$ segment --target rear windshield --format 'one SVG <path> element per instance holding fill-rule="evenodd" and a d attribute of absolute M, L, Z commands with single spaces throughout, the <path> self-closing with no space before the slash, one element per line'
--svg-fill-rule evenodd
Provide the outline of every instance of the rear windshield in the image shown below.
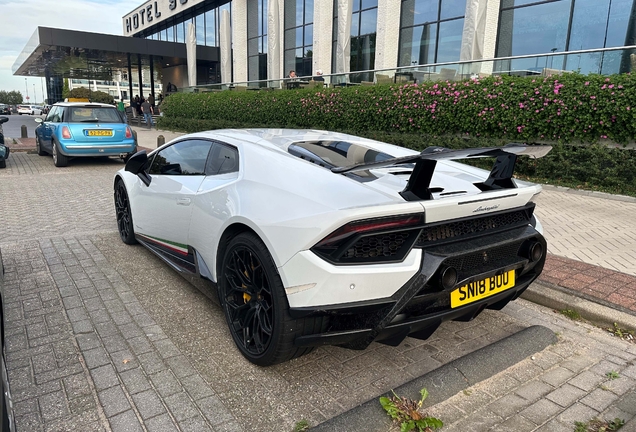
<path fill-rule="evenodd" d="M 122 121 L 117 111 L 114 107 L 70 107 L 67 117 L 67 121 L 73 123 L 121 123 Z"/>
<path fill-rule="evenodd" d="M 343 167 L 363 163 L 378 162 L 394 158 L 394 156 L 381 152 L 377 151 L 361 145 L 344 141 L 312 141 L 310 142 L 297 142 L 289 146 L 288 152 L 293 155 L 312 162 L 329 168 L 336 167 Z M 376 178 L 367 170 L 354 172 L 356 176 L 366 178 Z"/>

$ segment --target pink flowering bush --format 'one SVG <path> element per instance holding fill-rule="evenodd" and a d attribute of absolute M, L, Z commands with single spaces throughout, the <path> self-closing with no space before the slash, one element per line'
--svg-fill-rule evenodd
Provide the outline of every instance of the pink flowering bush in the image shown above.
<path fill-rule="evenodd" d="M 191 131 L 222 127 L 278 127 L 313 128 L 359 132 L 372 131 L 501 138 L 511 141 L 584 142 L 613 141 L 621 144 L 633 141 L 636 136 L 636 118 L 631 110 L 636 101 L 636 76 L 628 74 L 609 76 L 592 75 L 586 76 L 573 73 L 550 77 L 494 77 L 462 81 L 425 82 L 421 84 L 361 86 L 334 89 L 243 92 L 226 92 L 171 95 L 163 104 L 165 116 L 161 120 L 162 126 Z"/>

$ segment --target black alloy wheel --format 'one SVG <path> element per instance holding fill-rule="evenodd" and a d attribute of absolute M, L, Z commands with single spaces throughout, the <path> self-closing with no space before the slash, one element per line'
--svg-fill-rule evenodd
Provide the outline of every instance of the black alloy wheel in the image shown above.
<path fill-rule="evenodd" d="M 242 350 L 251 356 L 259 357 L 266 353 L 273 336 L 275 318 L 271 282 L 261 260 L 257 252 L 246 245 L 236 245 L 229 253 L 229 258 L 226 262 L 225 273 L 225 295 L 223 299 L 223 303 L 232 334 Z"/>
<path fill-rule="evenodd" d="M 121 240 L 126 244 L 130 245 L 138 243 L 135 238 L 132 217 L 128 196 L 125 186 L 122 180 L 118 180 L 115 186 L 114 196 L 117 224 Z"/>
<path fill-rule="evenodd" d="M 313 347 L 296 347 L 294 341 L 298 336 L 325 331 L 328 317 L 312 317 L 296 319 L 291 317 L 286 293 L 279 274 L 272 257 L 267 248 L 258 236 L 250 232 L 243 232 L 231 239 L 224 251 L 218 267 L 218 286 L 220 303 L 223 308 L 232 338 L 243 356 L 251 362 L 260 366 L 268 366 L 284 362 L 311 352 Z"/>

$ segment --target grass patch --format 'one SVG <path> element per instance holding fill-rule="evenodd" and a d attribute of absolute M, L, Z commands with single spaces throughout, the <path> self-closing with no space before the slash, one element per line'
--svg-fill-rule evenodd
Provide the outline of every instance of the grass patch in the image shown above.
<path fill-rule="evenodd" d="M 296 423 L 294 427 L 293 432 L 304 432 L 309 430 L 310 426 L 309 422 L 307 420 L 303 419 Z"/>
<path fill-rule="evenodd" d="M 390 417 L 396 422 L 400 424 L 401 432 L 415 431 L 420 432 L 429 432 L 435 429 L 439 429 L 443 427 L 443 422 L 436 418 L 423 415 L 418 412 L 424 401 L 428 396 L 428 392 L 425 388 L 420 391 L 421 398 L 418 402 L 404 397 L 400 397 L 395 393 L 390 397 L 382 397 L 379 399 L 380 403 Z"/>
<path fill-rule="evenodd" d="M 608 331 L 614 336 L 621 338 L 621 339 L 633 342 L 635 341 L 634 336 L 634 332 L 633 330 L 625 329 L 621 328 L 617 323 L 614 323 L 612 328 L 608 328 L 607 331 Z"/>
<path fill-rule="evenodd" d="M 573 320 L 577 321 L 581 319 L 581 316 L 579 312 L 573 309 L 565 309 L 560 311 L 561 314 Z"/>
<path fill-rule="evenodd" d="M 609 371 L 611 372 L 607 372 L 606 375 L 610 380 L 618 379 L 620 376 L 618 372 L 614 371 Z"/>
<path fill-rule="evenodd" d="M 608 421 L 603 420 L 596 418 L 586 422 L 575 422 L 575 432 L 610 432 L 619 430 L 625 423 L 625 421 L 619 418 L 615 418 L 614 420 Z"/>

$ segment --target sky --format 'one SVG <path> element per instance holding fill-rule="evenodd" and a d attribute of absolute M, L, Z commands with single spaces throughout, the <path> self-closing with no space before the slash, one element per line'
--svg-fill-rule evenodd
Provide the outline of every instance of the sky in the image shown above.
<path fill-rule="evenodd" d="M 2 22 L 0 34 L 0 89 L 5 91 L 18 90 L 25 96 L 27 87 L 31 102 L 42 102 L 43 78 L 28 77 L 25 85 L 25 76 L 12 76 L 12 67 L 16 59 L 38 26 L 67 29 L 109 34 L 122 35 L 122 23 L 121 18 L 137 6 L 143 3 L 144 0 L 0 0 L 0 18 Z M 33 100 L 34 83 L 37 101 Z"/>

